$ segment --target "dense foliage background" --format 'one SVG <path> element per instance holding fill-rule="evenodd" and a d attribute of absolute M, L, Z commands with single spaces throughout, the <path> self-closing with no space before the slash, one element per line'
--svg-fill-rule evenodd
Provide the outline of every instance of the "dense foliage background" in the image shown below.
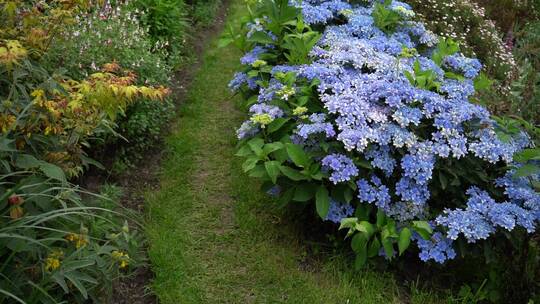
<path fill-rule="evenodd" d="M 108 302 L 112 292 L 112 281 L 128 275 L 144 262 L 143 246 L 145 241 L 140 232 L 140 220 L 137 214 L 120 206 L 121 191 L 116 187 L 104 184 L 100 194 L 90 193 L 74 183 L 84 179 L 85 172 L 92 166 L 99 170 L 106 169 L 97 160 L 115 164 L 115 172 L 137 164 L 142 155 L 159 140 L 162 130 L 174 114 L 174 107 L 168 87 L 173 73 L 189 56 L 187 38 L 189 34 L 195 6 L 181 1 L 76 1 L 0 1 L 0 284 L 0 302 L 4 303 L 85 303 L 91 300 L 97 303 Z M 211 18 L 210 12 L 196 18 Z"/>

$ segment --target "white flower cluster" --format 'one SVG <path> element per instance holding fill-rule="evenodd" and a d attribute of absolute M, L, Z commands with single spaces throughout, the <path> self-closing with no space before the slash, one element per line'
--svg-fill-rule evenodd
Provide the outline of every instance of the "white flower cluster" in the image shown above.
<path fill-rule="evenodd" d="M 511 79 L 516 68 L 516 62 L 511 50 L 505 43 L 501 34 L 493 21 L 486 18 L 485 9 L 471 0 L 458 0 L 454 1 L 436 0 L 410 0 L 409 2 L 414 6 L 417 13 L 426 22 L 427 26 L 441 36 L 452 38 L 460 42 L 462 50 L 465 50 L 468 55 L 473 56 L 482 56 L 479 51 L 489 55 L 490 59 L 482 58 L 488 70 L 497 75 L 499 79 Z"/>
<path fill-rule="evenodd" d="M 153 71 L 165 70 L 169 68 L 166 59 L 169 46 L 168 42 L 159 41 L 155 42 L 150 38 L 149 28 L 141 24 L 139 18 L 147 12 L 131 9 L 129 1 L 111 5 L 108 0 L 97 8 L 88 12 L 84 12 L 75 18 L 74 24 L 63 29 L 61 37 L 52 47 L 54 53 L 61 53 L 65 60 L 64 67 L 76 75 L 71 76 L 85 77 L 90 73 L 100 69 L 103 64 L 114 61 L 120 64 L 123 68 L 135 71 L 139 75 L 150 75 L 150 83 L 160 83 L 166 81 L 166 73 L 158 73 L 155 78 Z"/>

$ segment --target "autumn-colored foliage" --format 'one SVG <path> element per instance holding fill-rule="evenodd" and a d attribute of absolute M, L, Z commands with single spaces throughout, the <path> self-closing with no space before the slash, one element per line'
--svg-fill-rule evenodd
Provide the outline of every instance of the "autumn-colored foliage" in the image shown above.
<path fill-rule="evenodd" d="M 87 138 L 113 131 L 116 118 L 124 113 L 128 106 L 139 98 L 154 100 L 159 103 L 168 93 L 168 89 L 162 86 L 136 86 L 137 76 L 134 72 L 122 69 L 116 62 L 105 64 L 100 71 L 90 75 L 85 79 L 74 80 L 47 70 L 40 66 L 40 57 L 47 51 L 47 47 L 54 42 L 55 34 L 61 26 L 69 24 L 79 11 L 92 8 L 99 9 L 99 4 L 88 1 L 73 1 L 59 0 L 46 4 L 39 1 L 30 6 L 27 1 L 0 1 L 1 20 L 0 24 L 4 30 L 0 34 L 0 81 L 8 85 L 0 89 L 0 130 L 5 137 L 16 142 L 17 149 L 37 151 L 42 158 L 61 167 L 69 177 L 76 176 L 83 172 L 84 156 L 83 146 L 88 145 Z"/>

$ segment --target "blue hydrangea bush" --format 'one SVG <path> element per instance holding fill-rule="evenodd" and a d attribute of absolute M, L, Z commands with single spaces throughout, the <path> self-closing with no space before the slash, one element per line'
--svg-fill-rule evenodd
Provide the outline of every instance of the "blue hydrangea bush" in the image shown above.
<path fill-rule="evenodd" d="M 489 83 L 481 73 L 482 65 L 477 59 L 465 57 L 459 50 L 459 45 L 451 40 L 439 38 L 415 20 L 415 14 L 407 4 L 399 1 L 283 0 L 266 0 L 250 8 L 251 18 L 242 26 L 243 32 L 236 35 L 236 44 L 247 51 L 241 59 L 243 71 L 237 73 L 230 84 L 231 89 L 244 95 L 249 118 L 238 128 L 239 149 L 238 155 L 245 158 L 243 169 L 249 175 L 263 180 L 265 189 L 283 205 L 298 202 L 313 203 L 322 220 L 334 222 L 347 231 L 357 256 L 356 265 L 362 266 L 367 258 L 382 255 L 391 260 L 409 248 L 417 248 L 421 260 L 441 263 L 465 254 L 468 249 L 484 245 L 500 236 L 515 232 L 533 233 L 540 219 L 540 196 L 534 187 L 538 182 L 539 174 L 515 174 L 521 167 L 513 158 L 533 145 L 526 133 L 520 132 L 501 138 L 498 134 L 498 125 L 483 106 L 476 103 L 475 94 Z"/>

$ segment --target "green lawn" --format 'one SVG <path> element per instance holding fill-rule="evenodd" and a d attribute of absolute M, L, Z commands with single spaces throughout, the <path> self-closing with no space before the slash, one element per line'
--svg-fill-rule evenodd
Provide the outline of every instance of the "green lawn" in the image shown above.
<path fill-rule="evenodd" d="M 318 259 L 306 266 L 306 245 L 297 235 L 295 226 L 268 207 L 272 201 L 259 191 L 256 182 L 243 175 L 235 155 L 235 129 L 245 116 L 235 106 L 237 99 L 231 95 L 226 85 L 239 65 L 238 60 L 241 54 L 233 48 L 217 49 L 215 40 L 204 54 L 204 61 L 194 80 L 186 100 L 182 105 L 175 131 L 166 141 L 170 157 L 163 163 L 161 191 L 148 194 L 147 232 L 150 244 L 149 253 L 155 277 L 152 287 L 162 303 L 399 303 L 431 303 L 436 302 L 430 294 L 414 293 L 411 297 L 410 290 L 401 286 L 389 275 L 383 275 L 372 271 L 352 272 L 346 257 Z M 229 19 L 233 23 L 246 10 L 236 1 L 232 4 Z"/>

